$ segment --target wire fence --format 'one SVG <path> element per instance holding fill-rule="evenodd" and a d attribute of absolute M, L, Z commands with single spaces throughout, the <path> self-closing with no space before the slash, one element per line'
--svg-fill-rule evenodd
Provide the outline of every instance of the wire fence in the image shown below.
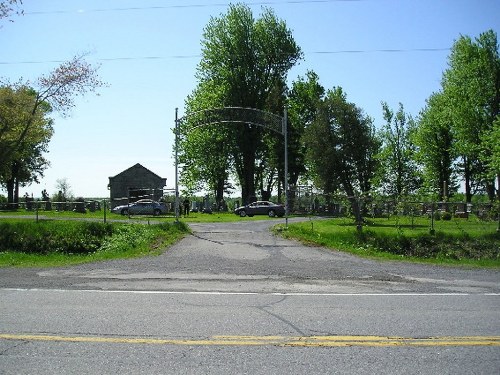
<path fill-rule="evenodd" d="M 291 215 L 312 215 L 345 218 L 361 217 L 365 220 L 379 218 L 396 219 L 400 223 L 411 225 L 417 220 L 421 223 L 422 219 L 427 220 L 428 226 L 433 230 L 438 221 L 466 221 L 470 224 L 474 223 L 478 225 L 489 223 L 488 228 L 491 228 L 491 223 L 496 223 L 497 231 L 500 231 L 500 224 L 499 205 L 490 203 L 445 202 L 417 200 L 397 200 L 356 197 L 354 201 L 358 204 L 353 205 L 353 198 L 345 196 L 326 197 L 319 195 L 309 194 L 296 196 L 291 202 L 290 211 Z M 26 198 L 18 203 L 0 203 L 0 211 L 7 213 L 33 213 L 38 221 L 38 215 L 50 212 L 101 213 L 104 222 L 112 207 L 112 202 L 107 199 L 88 199 L 78 198 L 74 200 L 62 201 L 43 200 L 30 198 Z M 195 213 L 200 208 L 207 206 L 208 198 L 205 196 L 203 203 L 195 201 L 190 202 L 190 210 Z M 167 214 L 174 212 L 174 202 L 166 196 L 162 203 L 167 209 Z M 151 197 L 137 196 L 133 200 L 129 197 L 123 198 L 128 204 L 138 198 L 142 199 Z M 358 215 L 353 210 L 359 209 Z M 232 200 L 228 200 L 230 208 Z M 205 210 L 200 209 L 199 213 Z"/>
<path fill-rule="evenodd" d="M 35 215 L 35 219 L 38 221 L 40 214 L 51 212 L 55 212 L 96 213 L 102 213 L 103 219 L 106 223 L 107 213 L 109 209 L 109 203 L 106 199 L 100 200 L 86 200 L 82 198 L 79 198 L 75 200 L 56 201 L 48 200 L 41 200 L 30 198 L 25 198 L 24 201 L 14 203 L 0 202 L 0 212 L 9 213 L 29 213 Z"/>
<path fill-rule="evenodd" d="M 500 231 L 499 203 L 483 203 L 447 202 L 428 200 L 400 200 L 366 197 L 329 196 L 310 194 L 298 194 L 293 201 L 289 211 L 293 214 L 300 214 L 347 218 L 359 218 L 363 220 L 387 218 L 394 219 L 398 222 L 411 225 L 426 220 L 432 232 L 437 222 L 444 221 L 467 222 L 469 225 L 475 223 L 479 226 L 488 223 L 487 227 L 491 228 L 492 224 L 496 224 L 497 231 Z"/>

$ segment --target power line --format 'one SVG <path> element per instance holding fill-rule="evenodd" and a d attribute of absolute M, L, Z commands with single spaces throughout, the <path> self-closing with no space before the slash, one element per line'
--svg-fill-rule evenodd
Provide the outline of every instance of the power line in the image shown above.
<path fill-rule="evenodd" d="M 324 55 L 347 54 L 359 54 L 382 53 L 402 53 L 425 52 L 437 52 L 450 51 L 450 48 L 416 48 L 414 49 L 385 49 L 363 50 L 347 50 L 325 51 L 316 51 L 304 52 L 305 55 Z M 199 54 L 195 54 L 191 55 L 182 55 L 160 56 L 138 56 L 100 58 L 95 60 L 100 62 L 117 61 L 127 61 L 150 60 L 186 59 L 199 58 L 203 57 Z M 67 60 L 27 60 L 25 61 L 0 61 L 0 65 L 9 65 L 32 64 L 57 63 L 62 63 Z"/>
<path fill-rule="evenodd" d="M 416 48 L 414 49 L 385 49 L 363 50 L 349 50 L 327 51 L 318 51 L 310 52 L 307 54 L 341 54 L 372 53 L 397 53 L 420 52 L 434 52 L 449 51 L 451 48 Z"/>
<path fill-rule="evenodd" d="M 194 8 L 221 7 L 228 7 L 232 2 L 225 2 L 223 3 L 193 4 L 183 4 L 159 6 L 131 7 L 102 8 L 83 10 L 85 9 L 75 10 L 64 10 L 38 11 L 26 12 L 23 14 L 30 15 L 57 14 L 80 13 L 105 12 L 130 11 L 155 10 Z M 261 1 L 245 4 L 250 6 L 255 5 L 275 5 L 308 4 L 322 3 L 345 2 L 354 2 L 367 1 L 365 0 L 286 0 L 282 1 Z"/>

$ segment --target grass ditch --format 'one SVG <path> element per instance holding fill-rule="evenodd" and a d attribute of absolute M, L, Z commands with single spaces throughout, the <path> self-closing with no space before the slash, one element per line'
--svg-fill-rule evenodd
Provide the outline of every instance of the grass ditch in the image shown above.
<path fill-rule="evenodd" d="M 428 220 L 411 218 L 406 220 L 399 217 L 392 219 L 371 219 L 366 222 L 362 230 L 358 231 L 352 220 L 343 218 L 320 220 L 312 220 L 304 222 L 289 224 L 286 231 L 281 224 L 273 229 L 286 238 L 293 238 L 311 244 L 319 245 L 365 257 L 392 260 L 408 260 L 427 263 L 485 267 L 500 267 L 500 234 L 497 230 L 497 222 L 481 222 L 470 219 L 466 221 L 458 219 L 440 222 L 434 226 L 435 233 L 431 234 L 429 229 Z"/>
<path fill-rule="evenodd" d="M 128 258 L 149 255 L 158 255 L 169 245 L 183 237 L 190 230 L 185 223 L 163 223 L 150 225 L 122 223 L 108 223 L 77 221 L 55 221 L 45 220 L 37 222 L 13 219 L 0 222 L 0 267 L 50 267 L 84 263 L 120 258 Z"/>

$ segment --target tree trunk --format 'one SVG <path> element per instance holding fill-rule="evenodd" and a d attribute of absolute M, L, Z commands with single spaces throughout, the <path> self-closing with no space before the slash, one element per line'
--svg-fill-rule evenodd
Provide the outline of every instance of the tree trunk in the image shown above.
<path fill-rule="evenodd" d="M 354 189 L 351 183 L 347 180 L 343 182 L 344 190 L 346 193 L 348 197 L 349 202 L 350 202 L 353 214 L 354 215 L 358 230 L 360 230 L 363 221 L 363 217 L 362 216 L 358 198 L 356 198 Z"/>
<path fill-rule="evenodd" d="M 471 203 L 472 198 L 471 185 L 471 178 L 470 173 L 471 175 L 470 168 L 468 159 L 465 155 L 463 158 L 464 166 L 464 170 L 465 190 L 466 203 Z"/>
<path fill-rule="evenodd" d="M 217 180 L 216 197 L 217 209 L 219 209 L 223 200 L 224 192 L 225 179 L 224 178 L 220 178 Z"/>
<path fill-rule="evenodd" d="M 244 131 L 245 137 L 243 137 L 243 147 L 241 147 L 243 163 L 242 181 L 240 177 L 240 183 L 242 187 L 242 199 L 245 205 L 255 201 L 255 180 L 256 168 L 255 163 L 257 146 L 258 130 L 250 126 L 246 126 Z"/>
<path fill-rule="evenodd" d="M 13 204 L 14 202 L 14 193 L 15 179 L 13 178 L 9 178 L 11 179 L 7 180 L 6 185 L 8 198 L 8 202 L 9 204 Z"/>
<path fill-rule="evenodd" d="M 490 182 L 486 182 L 486 191 L 490 202 L 494 202 L 495 200 L 495 187 L 494 180 Z"/>
<path fill-rule="evenodd" d="M 251 155 L 252 154 L 248 153 L 242 157 L 244 157 L 244 163 L 243 161 L 244 168 L 243 172 L 242 197 L 244 204 L 248 204 L 255 200 L 255 183 L 254 179 L 255 173 L 255 154 Z"/>

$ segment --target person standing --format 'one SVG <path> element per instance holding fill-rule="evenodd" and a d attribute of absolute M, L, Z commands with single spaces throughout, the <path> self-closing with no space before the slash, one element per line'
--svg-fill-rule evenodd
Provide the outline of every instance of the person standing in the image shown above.
<path fill-rule="evenodd" d="M 184 217 L 185 216 L 189 216 L 190 206 L 190 202 L 188 198 L 186 198 L 183 202 Z"/>

